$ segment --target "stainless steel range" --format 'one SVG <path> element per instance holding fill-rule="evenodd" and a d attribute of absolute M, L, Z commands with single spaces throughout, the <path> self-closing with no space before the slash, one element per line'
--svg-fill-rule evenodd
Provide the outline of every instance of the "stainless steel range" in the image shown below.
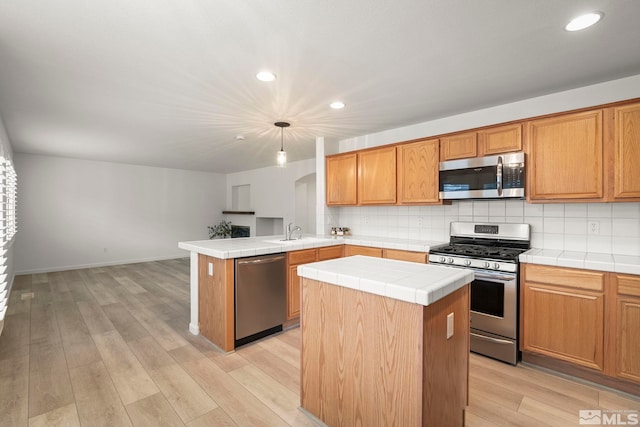
<path fill-rule="evenodd" d="M 433 264 L 442 264 L 457 268 L 466 268 L 474 270 L 475 278 L 471 285 L 470 341 L 471 351 L 489 356 L 515 365 L 518 360 L 518 316 L 519 270 L 518 255 L 530 248 L 530 226 L 526 224 L 487 224 L 463 222 L 452 222 L 450 228 L 450 244 L 432 247 L 429 253 L 429 262 Z"/>

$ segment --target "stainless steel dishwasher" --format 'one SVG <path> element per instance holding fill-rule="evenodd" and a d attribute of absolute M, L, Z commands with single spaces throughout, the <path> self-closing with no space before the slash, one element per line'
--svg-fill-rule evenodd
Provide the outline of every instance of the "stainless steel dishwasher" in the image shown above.
<path fill-rule="evenodd" d="M 235 334 L 236 346 L 238 346 L 278 331 L 282 329 L 282 325 L 286 318 L 286 254 L 274 254 L 236 259 L 235 264 Z"/>

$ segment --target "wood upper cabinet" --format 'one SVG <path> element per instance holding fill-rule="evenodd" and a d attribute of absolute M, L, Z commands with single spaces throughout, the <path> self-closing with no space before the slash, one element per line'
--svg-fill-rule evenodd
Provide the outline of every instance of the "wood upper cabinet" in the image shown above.
<path fill-rule="evenodd" d="M 613 274 L 616 291 L 616 296 L 614 318 L 615 325 L 613 333 L 615 339 L 614 352 L 615 376 L 640 383 L 640 331 L 640 276 L 636 276 L 621 274 Z"/>
<path fill-rule="evenodd" d="M 640 198 L 640 103 L 614 108 L 614 164 L 612 168 L 614 175 L 613 198 L 616 199 Z"/>
<path fill-rule="evenodd" d="M 439 171 L 439 140 L 435 139 L 420 141 L 397 146 L 397 188 L 398 204 L 414 204 L 441 203 L 439 196 L 439 183 L 438 179 Z"/>
<path fill-rule="evenodd" d="M 476 132 L 468 132 L 466 133 L 458 134 L 451 136 L 441 138 L 440 143 L 440 159 L 441 161 L 458 159 L 476 157 L 478 152 L 477 149 L 477 136 Z"/>
<path fill-rule="evenodd" d="M 353 205 L 357 204 L 357 153 L 346 153 L 344 154 L 332 155 L 326 157 L 326 201 L 328 206 L 345 205 Z"/>
<path fill-rule="evenodd" d="M 503 126 L 495 127 L 479 131 L 477 136 L 478 140 L 478 152 L 479 156 L 497 155 L 502 153 L 522 151 L 522 125 L 519 123 Z"/>
<path fill-rule="evenodd" d="M 522 308 L 523 338 L 523 350 L 536 352 L 597 370 L 602 372 L 604 365 L 604 273 L 548 266 L 525 264 L 523 270 L 523 301 Z"/>
<path fill-rule="evenodd" d="M 531 121 L 527 123 L 528 158 L 528 200 L 533 201 L 589 200 L 594 201 L 602 201 L 604 196 L 603 191 L 603 110 L 594 110 Z"/>
<path fill-rule="evenodd" d="M 385 204 L 396 204 L 396 146 L 385 147 L 358 152 L 358 176 L 357 180 L 358 186 L 358 203 L 363 205 L 372 204 L 378 205 Z"/>

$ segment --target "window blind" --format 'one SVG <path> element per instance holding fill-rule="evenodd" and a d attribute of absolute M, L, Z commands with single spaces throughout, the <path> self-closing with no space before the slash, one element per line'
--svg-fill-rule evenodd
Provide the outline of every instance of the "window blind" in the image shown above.
<path fill-rule="evenodd" d="M 16 215 L 17 199 L 17 175 L 11 161 L 0 155 L 0 191 L 1 195 L 0 200 L 0 332 L 1 332 L 8 306 L 9 286 L 7 270 L 7 252 L 17 231 L 17 219 Z"/>

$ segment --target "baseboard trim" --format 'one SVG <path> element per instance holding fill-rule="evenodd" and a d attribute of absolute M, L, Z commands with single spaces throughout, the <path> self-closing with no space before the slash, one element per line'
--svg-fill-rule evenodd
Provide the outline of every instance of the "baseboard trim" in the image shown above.
<path fill-rule="evenodd" d="M 592 369 L 580 366 L 548 356 L 526 351 L 522 351 L 522 361 L 530 365 L 534 365 L 572 377 L 577 378 L 606 387 L 617 390 L 636 396 L 640 396 L 640 384 L 620 378 L 611 377 L 603 374 Z"/>
<path fill-rule="evenodd" d="M 111 261 L 86 264 L 72 265 L 56 267 L 52 267 L 37 269 L 32 269 L 16 271 L 14 275 L 34 274 L 49 273 L 63 271 L 112 266 L 149 262 L 184 258 L 188 258 L 189 254 L 185 255 L 174 254 L 165 256 L 134 259 Z"/>

